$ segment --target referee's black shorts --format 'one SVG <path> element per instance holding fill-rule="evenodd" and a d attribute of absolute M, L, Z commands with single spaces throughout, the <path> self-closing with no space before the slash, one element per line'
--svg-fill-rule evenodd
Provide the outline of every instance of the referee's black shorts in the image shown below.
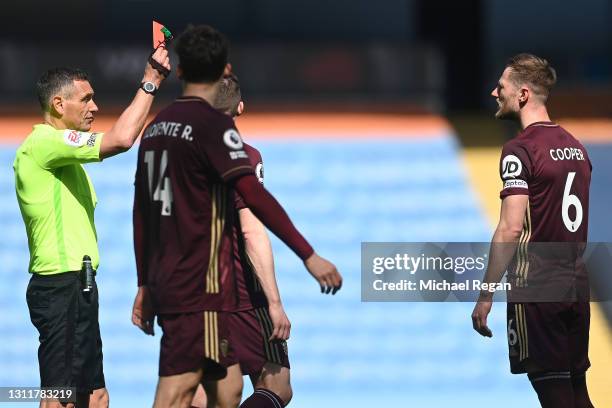
<path fill-rule="evenodd" d="M 55 275 L 44 275 L 32 274 L 26 294 L 31 320 L 39 332 L 40 344 L 38 354 L 41 383 L 41 387 L 75 387 L 78 393 L 89 393 L 96 389 L 105 387 L 103 368 L 102 346 L 98 318 L 98 292 L 96 284 L 90 293 L 82 293 L 79 272 L 67 272 Z"/>

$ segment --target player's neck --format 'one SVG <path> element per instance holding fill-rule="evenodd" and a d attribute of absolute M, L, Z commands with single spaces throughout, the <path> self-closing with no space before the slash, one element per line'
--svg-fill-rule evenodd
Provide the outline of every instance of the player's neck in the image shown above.
<path fill-rule="evenodd" d="M 523 130 L 533 123 L 540 122 L 550 122 L 550 118 L 546 108 L 544 105 L 536 107 L 529 109 L 525 109 L 521 111 L 520 118 L 520 123 Z"/>
<path fill-rule="evenodd" d="M 219 82 L 214 83 L 184 83 L 182 96 L 187 97 L 192 96 L 199 97 L 205 100 L 212 106 L 217 96 L 219 87 L 218 86 Z"/>
<path fill-rule="evenodd" d="M 67 129 L 70 127 L 65 123 L 64 123 L 62 119 L 56 116 L 55 116 L 48 112 L 43 113 L 43 122 L 46 124 L 51 126 L 56 129 Z"/>

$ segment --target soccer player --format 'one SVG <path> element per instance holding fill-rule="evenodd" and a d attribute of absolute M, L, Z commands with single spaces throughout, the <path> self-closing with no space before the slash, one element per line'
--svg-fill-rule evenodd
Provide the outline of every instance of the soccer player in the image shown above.
<path fill-rule="evenodd" d="M 233 228 L 237 223 L 233 191 L 237 191 L 256 217 L 284 242 L 302 259 L 325 293 L 334 293 L 341 288 L 342 279 L 333 264 L 318 256 L 294 226 L 281 206 L 263 187 L 257 179 L 241 138 L 231 118 L 212 107 L 224 73 L 228 73 L 228 42 L 222 34 L 208 26 L 189 26 L 176 41 L 176 49 L 179 59 L 177 73 L 183 82 L 183 96 L 160 112 L 144 132 L 139 151 L 135 187 L 134 210 L 134 229 L 139 289 L 135 301 L 132 320 L 146 333 L 153 334 L 153 319 L 156 314 L 163 333 L 160 352 L 159 378 L 154 407 L 188 407 L 203 373 L 217 373 L 223 378 L 230 347 L 226 313 L 222 313 L 225 298 L 232 295 L 234 260 Z"/>
<path fill-rule="evenodd" d="M 243 385 L 242 375 L 250 375 L 255 393 L 245 401 L 244 406 L 251 406 L 261 399 L 266 403 L 274 399 L 286 407 L 292 396 L 286 340 L 290 333 L 290 324 L 282 305 L 274 273 L 274 264 L 271 246 L 265 227 L 244 204 L 243 200 L 236 195 L 236 208 L 239 213 L 239 224 L 234 232 L 237 298 L 228 298 L 226 310 L 230 312 L 229 317 L 233 364 L 227 368 L 227 377 L 218 381 L 203 381 L 204 387 L 198 386 L 192 405 L 198 407 L 235 408 L 241 403 Z M 244 109 L 238 79 L 233 75 L 223 79 L 213 106 L 218 110 L 232 117 L 240 116 Z M 264 174 L 262 157 L 257 149 L 246 143 L 244 145 L 259 181 L 263 184 Z"/>
<path fill-rule="evenodd" d="M 587 241 L 589 191 L 591 164 L 585 149 L 571 134 L 557 124 L 550 121 L 546 105 L 550 90 L 556 82 L 556 73 L 546 60 L 530 54 L 519 54 L 510 59 L 492 95 L 500 105 L 495 118 L 517 121 L 523 129 L 515 138 L 504 145 L 501 156 L 500 173 L 503 184 L 500 220 L 494 235 L 488 268 L 484 280 L 487 284 L 499 282 L 509 264 L 509 281 L 514 284 L 513 290 L 526 290 L 544 276 L 545 284 L 552 286 L 558 283 L 557 268 L 546 276 L 547 265 L 538 269 L 528 263 L 540 254 L 536 252 L 526 255 L 527 244 L 531 242 L 563 243 L 568 250 Z M 526 373 L 544 408 L 575 408 L 592 407 L 587 390 L 585 375 L 589 366 L 588 347 L 590 310 L 588 300 L 582 299 L 569 302 L 539 302 L 537 295 L 519 302 L 513 302 L 511 290 L 507 307 L 509 355 L 512 373 Z M 491 337 L 492 333 L 487 324 L 487 318 L 492 306 L 492 293 L 482 292 L 474 309 L 472 319 L 474 329 L 483 336 Z"/>
<path fill-rule="evenodd" d="M 98 320 L 98 292 L 94 281 L 89 293 L 84 292 L 79 273 L 85 255 L 89 256 L 94 270 L 100 265 L 94 221 L 96 194 L 82 163 L 97 162 L 127 150 L 132 146 L 143 127 L 153 101 L 153 92 L 163 81 L 164 75 L 147 63 L 141 86 L 131 103 L 107 133 L 89 133 L 98 108 L 94 101 L 94 91 L 85 72 L 77 69 L 59 68 L 49 70 L 38 80 L 37 87 L 44 122 L 37 125 L 16 152 L 14 167 L 16 192 L 28 239 L 30 255 L 29 271 L 32 275 L 27 290 L 27 301 L 32 322 L 39 332 L 40 345 L 38 352 L 41 387 L 76 387 L 76 407 L 108 407 L 108 397 L 103 374 L 102 349 Z M 152 59 L 167 70 L 171 69 L 166 48 L 160 47 L 152 54 Z M 41 401 L 41 407 L 60 407 L 60 401 Z"/>

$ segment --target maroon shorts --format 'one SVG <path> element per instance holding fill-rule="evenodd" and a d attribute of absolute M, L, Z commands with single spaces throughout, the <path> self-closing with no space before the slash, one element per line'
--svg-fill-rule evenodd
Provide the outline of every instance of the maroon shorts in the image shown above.
<path fill-rule="evenodd" d="M 569 372 L 573 375 L 584 373 L 589 367 L 588 351 L 590 316 L 590 306 L 588 302 L 578 303 L 508 303 L 507 310 L 507 322 L 509 353 L 511 370 L 513 374 L 540 372 Z"/>
<path fill-rule="evenodd" d="M 290 368 L 287 345 L 287 341 L 268 341 L 273 331 L 273 325 L 267 307 L 263 307 L 244 311 L 228 313 L 227 319 L 230 335 L 231 358 L 226 360 L 229 365 L 239 363 L 243 375 L 258 375 L 262 370 L 265 364 L 269 362 L 285 367 Z"/>
<path fill-rule="evenodd" d="M 158 315 L 158 323 L 161 327 L 163 332 L 160 349 L 159 376 L 170 376 L 190 372 L 202 368 L 205 376 L 211 379 L 220 379 L 226 377 L 226 368 L 235 360 L 232 354 L 229 341 L 228 313 L 209 311 L 200 312 Z"/>

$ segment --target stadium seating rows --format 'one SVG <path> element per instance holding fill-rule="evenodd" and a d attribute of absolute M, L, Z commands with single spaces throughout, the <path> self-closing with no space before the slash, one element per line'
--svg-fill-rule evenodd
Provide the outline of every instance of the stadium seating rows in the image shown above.
<path fill-rule="evenodd" d="M 498 303 L 492 315 L 493 340 L 484 340 L 472 331 L 470 317 L 472 304 L 448 303 L 361 303 L 360 298 L 360 241 L 488 241 L 491 231 L 468 181 L 455 137 L 451 133 L 432 138 L 381 139 L 356 141 L 334 140 L 253 141 L 264 157 L 266 185 L 286 207 L 291 216 L 321 254 L 333 260 L 345 277 L 345 286 L 334 298 L 321 295 L 316 284 L 295 256 L 277 240 L 273 240 L 278 278 L 285 306 L 293 325 L 289 346 L 294 392 L 293 407 L 372 406 L 406 406 L 437 407 L 452 402 L 456 408 L 494 401 L 497 408 L 536 403 L 526 379 L 509 375 L 505 335 L 505 306 Z M 136 150 L 88 167 L 99 197 L 96 219 L 102 261 L 98 275 L 101 297 L 100 312 L 107 382 L 114 407 L 151 406 L 157 375 L 159 327 L 155 338 L 145 336 L 130 323 L 131 306 L 136 289 L 131 226 L 132 187 Z M 25 232 L 14 195 L 12 164 L 15 147 L 6 145 L 0 149 L 0 216 L 2 275 L 0 282 L 0 385 L 38 385 L 36 354 L 37 337 L 28 317 L 25 296 L 28 254 Z"/>

